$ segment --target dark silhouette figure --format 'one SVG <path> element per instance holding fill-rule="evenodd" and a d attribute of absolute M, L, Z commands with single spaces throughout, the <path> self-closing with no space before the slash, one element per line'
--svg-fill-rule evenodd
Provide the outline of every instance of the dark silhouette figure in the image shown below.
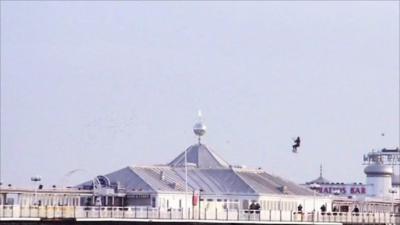
<path fill-rule="evenodd" d="M 327 210 L 327 208 L 325 204 L 320 207 L 321 213 L 322 215 L 326 215 L 325 214 Z"/>
<path fill-rule="evenodd" d="M 356 205 L 355 208 L 353 210 L 354 215 L 358 216 L 360 211 L 358 207 Z"/>
<path fill-rule="evenodd" d="M 302 212 L 303 207 L 300 203 L 297 208 L 299 213 L 303 213 Z"/>
<path fill-rule="evenodd" d="M 250 211 L 248 212 L 253 213 L 254 211 L 256 206 L 254 202 L 252 202 L 249 207 Z"/>
<path fill-rule="evenodd" d="M 334 206 L 332 210 L 333 214 L 333 215 L 337 215 L 337 212 L 338 210 L 336 206 Z"/>
<path fill-rule="evenodd" d="M 297 137 L 294 141 L 295 144 L 291 147 L 293 147 L 293 153 L 297 153 L 297 148 L 300 147 L 300 143 L 301 143 L 300 137 Z"/>
<path fill-rule="evenodd" d="M 255 207 L 254 207 L 256 211 L 257 215 L 258 214 L 260 213 L 260 209 L 261 207 L 259 203 L 257 203 L 259 202 L 255 203 Z"/>

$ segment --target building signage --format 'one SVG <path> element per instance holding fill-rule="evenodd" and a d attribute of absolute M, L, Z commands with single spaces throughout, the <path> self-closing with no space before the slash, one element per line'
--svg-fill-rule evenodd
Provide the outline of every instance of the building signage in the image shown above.
<path fill-rule="evenodd" d="M 366 188 L 363 186 L 322 186 L 318 188 L 317 187 L 317 191 L 322 194 L 330 194 L 349 195 L 365 195 L 366 193 Z"/>

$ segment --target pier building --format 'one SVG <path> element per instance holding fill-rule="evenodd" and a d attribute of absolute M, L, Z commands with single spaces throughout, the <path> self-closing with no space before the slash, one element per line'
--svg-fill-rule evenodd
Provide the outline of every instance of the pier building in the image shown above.
<path fill-rule="evenodd" d="M 396 199 L 400 199 L 400 149 L 396 148 L 390 149 L 384 148 L 378 151 L 373 150 L 364 156 L 363 159 L 365 167 L 364 172 L 366 176 L 366 183 L 354 183 L 332 182 L 322 176 L 322 164 L 320 167 L 320 173 L 319 177 L 311 181 L 305 183 L 304 185 L 310 188 L 313 184 L 317 184 L 320 186 L 315 190 L 322 195 L 331 196 L 329 195 L 341 196 L 349 198 L 358 199 L 373 198 L 391 200 Z"/>
<path fill-rule="evenodd" d="M 190 146 L 168 163 L 162 165 L 142 166 L 129 166 L 107 174 L 98 176 L 96 179 L 88 181 L 75 187 L 81 190 L 92 190 L 94 195 L 81 202 L 88 205 L 111 205 L 140 206 L 167 209 L 184 209 L 191 210 L 194 214 L 206 209 L 221 210 L 228 209 L 237 210 L 250 209 L 264 209 L 294 211 L 311 211 L 324 205 L 330 211 L 331 199 L 327 197 L 319 195 L 314 191 L 283 178 L 271 174 L 259 168 L 249 168 L 231 165 L 219 156 L 209 147 L 201 142 L 201 136 L 205 134 L 205 125 L 198 122 L 194 127 L 194 132 L 198 137 L 198 142 Z"/>

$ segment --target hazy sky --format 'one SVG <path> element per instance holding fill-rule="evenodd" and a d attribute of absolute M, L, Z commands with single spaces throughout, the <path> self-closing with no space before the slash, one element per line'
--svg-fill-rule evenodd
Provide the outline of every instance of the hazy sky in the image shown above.
<path fill-rule="evenodd" d="M 28 185 L 31 175 L 41 175 L 45 184 L 73 184 L 131 165 L 165 164 L 197 140 L 191 130 L 197 119 L 197 110 L 201 108 L 208 131 L 203 141 L 230 163 L 262 168 L 269 172 L 300 183 L 316 178 L 319 173 L 319 163 L 323 164 L 325 177 L 332 181 L 345 182 L 364 181 L 362 155 L 374 148 L 399 146 L 399 2 L 322 1 L 252 2 L 105 2 L 43 2 L 1 1 L 1 178 L 4 183 Z M 292 138 L 300 135 L 303 141 L 298 154 L 291 153 Z M 64 175 L 76 168 L 85 170 L 69 176 Z"/>

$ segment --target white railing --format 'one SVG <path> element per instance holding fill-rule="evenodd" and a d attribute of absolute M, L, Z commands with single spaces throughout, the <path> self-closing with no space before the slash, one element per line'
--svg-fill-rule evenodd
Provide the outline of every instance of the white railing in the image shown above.
<path fill-rule="evenodd" d="M 271 221 L 294 222 L 333 222 L 353 224 L 400 224 L 400 215 L 382 212 L 380 213 L 346 213 L 342 212 L 332 213 L 300 213 L 292 211 L 268 210 L 237 210 L 215 209 L 198 209 L 185 211 L 180 209 L 164 209 L 140 207 L 105 207 L 59 206 L 30 206 L 8 205 L 0 205 L 0 218 L 45 218 L 49 219 L 54 218 L 109 218 L 132 219 L 147 219 L 194 220 L 214 220 L 237 221 Z"/>

